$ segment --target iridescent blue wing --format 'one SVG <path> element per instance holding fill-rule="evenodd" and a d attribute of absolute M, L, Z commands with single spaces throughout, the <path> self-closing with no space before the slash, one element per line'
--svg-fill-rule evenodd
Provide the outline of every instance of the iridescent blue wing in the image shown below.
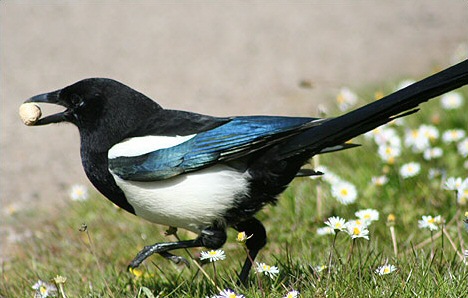
<path fill-rule="evenodd" d="M 109 159 L 109 167 L 112 172 L 124 180 L 145 181 L 154 181 L 167 179 L 185 173 L 204 168 L 219 162 L 234 160 L 274 144 L 285 138 L 289 137 L 318 124 L 324 120 L 313 118 L 261 116 L 247 116 L 234 118 L 225 124 L 210 130 L 200 132 L 190 139 L 175 146 L 154 151 L 141 155 L 128 157 L 122 156 Z"/>

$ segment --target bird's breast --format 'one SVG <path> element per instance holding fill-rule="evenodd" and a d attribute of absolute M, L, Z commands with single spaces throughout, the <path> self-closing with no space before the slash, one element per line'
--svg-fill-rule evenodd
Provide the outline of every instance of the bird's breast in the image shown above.
<path fill-rule="evenodd" d="M 219 164 L 208 168 L 174 177 L 166 180 L 146 182 L 130 181 L 121 179 L 117 175 L 113 175 L 117 184 L 123 191 L 129 203 L 135 210 L 136 215 L 155 223 L 182 228 L 197 232 L 217 222 L 223 222 L 224 216 L 229 209 L 235 206 L 237 199 L 248 196 L 250 175 L 246 172 L 241 172 L 226 165 Z"/>

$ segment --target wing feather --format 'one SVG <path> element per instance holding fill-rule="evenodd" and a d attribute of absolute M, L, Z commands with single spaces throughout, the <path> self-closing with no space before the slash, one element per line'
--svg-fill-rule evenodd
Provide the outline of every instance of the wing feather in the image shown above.
<path fill-rule="evenodd" d="M 194 171 L 214 164 L 219 161 L 229 161 L 249 154 L 277 143 L 283 139 L 290 137 L 306 129 L 321 123 L 323 119 L 296 117 L 250 116 L 237 117 L 226 123 L 213 129 L 201 132 L 184 142 L 172 147 L 157 150 L 136 156 L 121 156 L 109 158 L 109 169 L 121 178 L 126 180 L 141 181 L 154 181 L 167 179 L 184 173 Z"/>

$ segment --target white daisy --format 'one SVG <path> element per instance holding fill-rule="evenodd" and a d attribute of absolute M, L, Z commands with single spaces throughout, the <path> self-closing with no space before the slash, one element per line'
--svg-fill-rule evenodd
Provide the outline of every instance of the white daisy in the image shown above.
<path fill-rule="evenodd" d="M 328 226 L 326 227 L 322 227 L 317 229 L 317 235 L 321 236 L 326 235 L 331 235 L 335 234 L 334 229 Z"/>
<path fill-rule="evenodd" d="M 401 155 L 401 147 L 397 147 L 386 144 L 387 145 L 380 145 L 378 148 L 378 154 L 381 159 L 385 162 L 391 164 L 395 161 L 395 158 Z"/>
<path fill-rule="evenodd" d="M 313 269 L 316 273 L 319 273 L 323 271 L 328 268 L 327 265 L 316 265 L 318 266 L 314 266 Z"/>
<path fill-rule="evenodd" d="M 375 137 L 375 135 L 379 134 L 381 130 L 382 130 L 384 126 L 379 126 L 381 127 L 378 127 L 363 134 L 364 138 L 368 139 L 369 140 L 373 140 Z"/>
<path fill-rule="evenodd" d="M 239 232 L 237 236 L 236 240 L 241 243 L 247 243 L 245 242 L 253 236 L 253 234 L 248 236 L 247 235 L 244 231 L 243 231 L 241 232 Z"/>
<path fill-rule="evenodd" d="M 424 150 L 423 155 L 424 159 L 426 160 L 430 160 L 440 158 L 443 154 L 443 150 L 439 147 L 434 147 L 432 148 L 428 148 Z"/>
<path fill-rule="evenodd" d="M 5 215 L 10 216 L 11 216 L 17 213 L 20 209 L 20 205 L 16 202 L 12 202 L 6 205 L 3 206 L 3 210 L 2 210 Z"/>
<path fill-rule="evenodd" d="M 395 129 L 390 127 L 384 127 L 380 128 L 377 128 L 370 132 L 370 136 L 373 138 L 374 142 L 378 145 L 389 145 L 395 147 L 400 147 L 401 145 L 401 141 Z"/>
<path fill-rule="evenodd" d="M 422 151 L 430 146 L 430 140 L 424 132 L 420 129 L 413 129 L 409 130 L 408 128 L 405 133 L 405 137 L 404 142 L 406 147 L 411 148 L 413 152 L 422 152 Z"/>
<path fill-rule="evenodd" d="M 365 238 L 363 239 L 369 240 L 369 235 L 368 237 L 369 231 L 365 225 L 359 225 L 356 220 L 355 222 L 350 222 L 346 224 L 346 229 L 347 233 L 351 236 L 352 239 L 361 238 Z"/>
<path fill-rule="evenodd" d="M 462 156 L 466 158 L 467 156 L 468 158 L 468 138 L 466 138 L 457 144 L 458 153 Z"/>
<path fill-rule="evenodd" d="M 336 231 L 343 231 L 346 227 L 346 223 L 345 219 L 338 217 L 330 217 L 325 223 L 327 226 Z"/>
<path fill-rule="evenodd" d="M 443 188 L 447 190 L 457 191 L 461 186 L 463 182 L 462 178 L 460 177 L 448 177 L 444 183 L 444 184 Z"/>
<path fill-rule="evenodd" d="M 233 291 L 229 289 L 228 289 L 221 291 L 219 295 L 216 295 L 211 298 L 246 298 L 242 295 L 239 295 L 237 294 Z"/>
<path fill-rule="evenodd" d="M 220 260 L 224 260 L 226 257 L 225 253 L 223 250 L 219 249 L 218 250 L 204 251 L 201 252 L 200 260 L 204 260 L 207 259 L 211 262 L 214 262 Z"/>
<path fill-rule="evenodd" d="M 414 162 L 410 162 L 401 166 L 400 170 L 400 174 L 404 179 L 408 178 L 413 177 L 419 174 L 421 167 L 419 163 Z"/>
<path fill-rule="evenodd" d="M 461 185 L 457 190 L 457 202 L 458 204 L 463 206 L 467 204 L 468 200 L 468 177 Z"/>
<path fill-rule="evenodd" d="M 332 185 L 331 191 L 332 195 L 333 196 L 341 203 L 345 205 L 352 204 L 350 203 L 356 202 L 355 201 L 357 197 L 357 191 L 356 187 L 352 184 L 351 183 L 343 181 L 335 185 Z"/>
<path fill-rule="evenodd" d="M 393 272 L 397 270 L 397 267 L 393 265 L 384 265 L 379 267 L 374 271 L 378 274 L 381 275 L 385 275 Z"/>
<path fill-rule="evenodd" d="M 70 196 L 72 200 L 77 201 L 84 201 L 88 199 L 89 197 L 88 189 L 86 186 L 77 184 L 78 185 L 73 185 L 70 191 Z"/>
<path fill-rule="evenodd" d="M 444 143 L 457 142 L 459 141 L 466 136 L 466 132 L 464 130 L 460 129 L 453 129 L 445 131 L 442 135 L 442 140 Z"/>
<path fill-rule="evenodd" d="M 445 94 L 441 96 L 441 105 L 443 109 L 448 110 L 456 109 L 460 108 L 463 104 L 464 99 L 462 95 L 459 92 L 453 91 Z"/>
<path fill-rule="evenodd" d="M 373 209 L 364 209 L 356 212 L 355 215 L 360 219 L 368 223 L 372 223 L 370 222 L 375 221 L 379 220 L 379 213 L 377 210 Z"/>
<path fill-rule="evenodd" d="M 338 108 L 342 111 L 346 111 L 357 103 L 357 95 L 348 88 L 342 88 L 338 94 L 336 100 L 338 104 Z"/>
<path fill-rule="evenodd" d="M 52 284 L 47 283 L 41 280 L 39 280 L 31 287 L 36 291 L 34 297 L 41 298 L 52 297 L 56 296 L 57 290 L 57 288 Z"/>
<path fill-rule="evenodd" d="M 359 219 L 359 218 L 357 219 L 350 220 L 346 223 L 346 227 L 347 226 L 351 225 L 356 226 L 362 229 L 363 228 L 367 228 L 369 225 L 371 223 L 363 219 Z"/>
<path fill-rule="evenodd" d="M 297 298 L 299 294 L 299 292 L 295 290 L 293 290 L 289 292 L 282 298 Z"/>
<path fill-rule="evenodd" d="M 438 230 L 439 226 L 442 222 L 442 219 L 440 215 L 433 217 L 430 215 L 426 216 L 422 216 L 422 220 L 419 220 L 418 223 L 419 228 L 423 229 L 426 228 L 432 231 Z"/>
<path fill-rule="evenodd" d="M 372 184 L 376 185 L 377 186 L 382 186 L 386 184 L 389 180 L 387 176 L 383 175 L 381 176 L 375 176 L 371 178 Z"/>
<path fill-rule="evenodd" d="M 279 274 L 279 269 L 275 266 L 271 266 L 264 263 L 257 263 L 256 271 L 260 273 L 263 273 L 273 279 L 274 278 Z"/>
<path fill-rule="evenodd" d="M 421 126 L 420 124 L 419 130 L 421 133 L 423 135 L 432 142 L 438 139 L 439 137 L 439 132 L 437 128 L 435 126 L 431 125 L 422 124 Z"/>
<path fill-rule="evenodd" d="M 402 141 L 401 140 L 399 136 L 395 135 L 395 136 L 388 137 L 386 141 L 387 144 L 395 148 L 401 148 Z"/>
<path fill-rule="evenodd" d="M 393 120 L 390 122 L 388 123 L 396 126 L 404 126 L 406 123 L 404 118 L 398 117 L 400 118 L 397 118 Z"/>

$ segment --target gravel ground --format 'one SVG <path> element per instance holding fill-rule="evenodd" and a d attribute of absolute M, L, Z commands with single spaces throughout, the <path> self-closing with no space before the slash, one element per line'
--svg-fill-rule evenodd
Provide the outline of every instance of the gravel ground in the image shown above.
<path fill-rule="evenodd" d="M 79 2 L 37 1 L 4 1 L 0 4 L 1 88 L 1 174 L 0 185 L 3 219 L 13 207 L 21 212 L 34 211 L 40 218 L 59 210 L 72 184 L 89 184 L 80 165 L 78 131 L 70 125 L 57 125 L 46 127 L 25 127 L 18 118 L 18 108 L 22 101 L 33 95 L 60 88 L 87 77 L 110 77 L 123 82 L 155 99 L 163 106 L 217 115 L 258 114 L 271 114 L 312 116 L 317 114 L 317 105 L 331 100 L 342 86 L 359 87 L 427 73 L 436 65 L 444 67 L 450 65 L 450 58 L 459 44 L 468 42 L 468 2 L 462 1 L 417 0 L 413 1 L 312 1 L 308 4 L 295 4 L 248 5 L 241 1 L 227 4 L 156 4 L 142 1 L 135 5 L 125 1 Z M 0 235 L 4 240 L 13 235 L 14 226 L 4 223 L 1 228 Z M 299 87 L 301 80 L 311 81 L 314 88 L 306 89 Z"/>

